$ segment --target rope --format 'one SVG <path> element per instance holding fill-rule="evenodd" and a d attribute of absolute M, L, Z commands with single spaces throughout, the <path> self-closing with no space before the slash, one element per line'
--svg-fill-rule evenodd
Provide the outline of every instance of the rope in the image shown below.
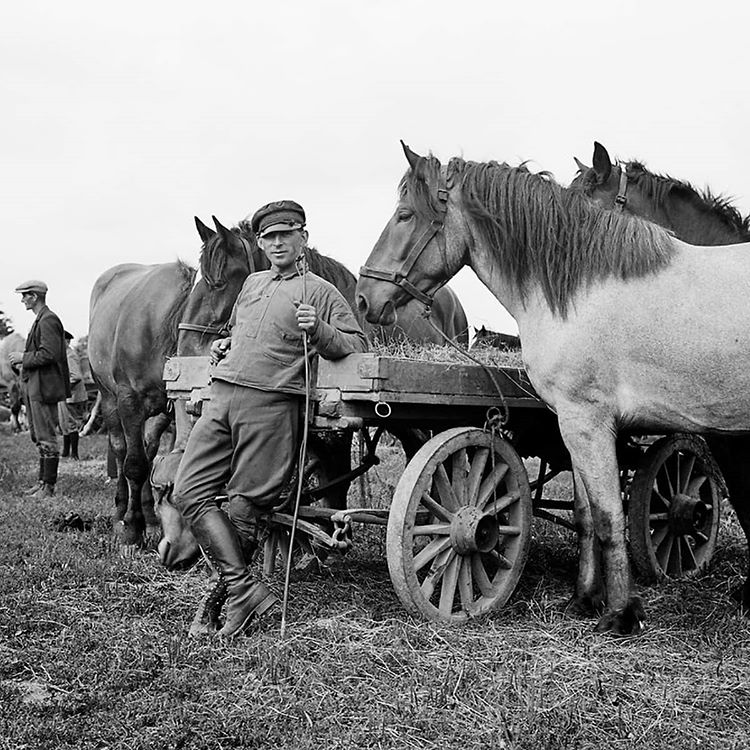
<path fill-rule="evenodd" d="M 293 520 L 291 526 L 286 565 L 282 605 L 280 633 L 280 638 L 284 640 L 286 632 L 286 623 L 291 572 L 294 544 L 301 501 L 304 477 L 304 468 L 306 463 L 311 397 L 311 390 L 308 351 L 308 336 L 306 330 L 303 334 L 304 365 L 305 381 L 305 396 L 303 432 L 298 461 L 298 476 L 297 489 L 294 504 Z M 301 265 L 302 289 L 302 303 L 306 305 L 306 275 L 307 269 L 306 260 L 303 253 L 298 260 L 298 269 Z"/>

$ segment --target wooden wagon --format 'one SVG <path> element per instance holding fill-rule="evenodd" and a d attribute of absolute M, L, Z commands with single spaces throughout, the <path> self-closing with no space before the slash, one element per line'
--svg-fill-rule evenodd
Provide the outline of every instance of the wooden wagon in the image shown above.
<path fill-rule="evenodd" d="M 409 360 L 369 353 L 353 355 L 337 362 L 320 361 L 313 396 L 310 429 L 324 433 L 357 431 L 368 450 L 361 465 L 340 479 L 329 476 L 309 483 L 297 526 L 315 549 L 345 549 L 352 522 L 386 525 L 387 564 L 395 590 L 407 610 L 432 620 L 463 621 L 502 607 L 514 590 L 527 559 L 533 515 L 571 527 L 572 497 L 548 497 L 549 480 L 571 467 L 554 415 L 538 397 L 521 368 Z M 620 458 L 624 501 L 628 513 L 631 550 L 637 570 L 646 577 L 688 575 L 704 567 L 715 548 L 723 481 L 703 439 L 690 435 L 673 435 L 661 438 L 625 436 L 621 439 Z M 331 507 L 325 496 L 342 481 L 347 482 L 377 462 L 377 445 L 384 430 L 417 439 L 418 446 L 397 483 L 389 509 Z M 171 358 L 164 371 L 169 397 L 184 401 L 188 412 L 197 413 L 208 395 L 209 367 L 207 358 Z M 270 532 L 264 549 L 266 572 L 270 572 L 277 547 L 287 554 L 285 530 L 293 523 L 290 509 L 281 507 L 269 517 Z M 510 418 L 502 425 L 498 417 L 505 408 Z"/>

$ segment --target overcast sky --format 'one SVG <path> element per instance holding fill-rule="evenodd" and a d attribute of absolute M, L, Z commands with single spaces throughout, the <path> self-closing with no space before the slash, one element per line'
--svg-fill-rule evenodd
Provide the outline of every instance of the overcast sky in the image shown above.
<path fill-rule="evenodd" d="M 401 137 L 417 152 L 516 163 L 526 159 L 567 185 L 575 174 L 574 155 L 590 164 L 594 138 L 603 142 L 613 157 L 640 158 L 652 169 L 734 197 L 742 215 L 750 213 L 750 2 L 474 2 L 470 0 L 282 2 L 140 2 L 37 2 L 25 0 L 4 9 L 0 31 L 0 209 L 1 227 L 0 306 L 23 334 L 33 321 L 12 289 L 21 281 L 38 277 L 50 284 L 48 303 L 77 337 L 88 330 L 88 299 L 95 279 L 106 269 L 121 262 L 161 263 L 180 258 L 196 265 L 200 247 L 193 216 L 234 224 L 268 201 L 291 197 L 306 207 L 311 243 L 357 272 L 394 209 L 396 185 L 407 167 L 398 142 Z M 515 323 L 469 271 L 464 271 L 454 283 L 473 325 L 512 331 Z"/>

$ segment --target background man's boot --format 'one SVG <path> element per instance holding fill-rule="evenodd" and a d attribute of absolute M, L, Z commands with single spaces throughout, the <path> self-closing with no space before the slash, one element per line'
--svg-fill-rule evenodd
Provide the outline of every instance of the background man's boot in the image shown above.
<path fill-rule="evenodd" d="M 70 448 L 70 455 L 71 459 L 75 460 L 79 460 L 79 455 L 78 451 L 79 445 L 79 434 L 76 432 L 69 434 Z"/>
<path fill-rule="evenodd" d="M 42 487 L 44 483 L 44 472 L 45 460 L 44 456 L 39 458 L 38 480 L 30 489 L 26 491 L 26 494 L 31 496 L 35 495 Z"/>
<path fill-rule="evenodd" d="M 71 443 L 69 435 L 63 435 L 63 448 L 61 453 L 61 457 L 67 457 L 70 455 L 70 451 Z"/>
<path fill-rule="evenodd" d="M 36 494 L 37 497 L 49 497 L 55 495 L 55 488 L 57 477 L 59 460 L 59 456 L 48 456 L 43 458 L 43 484 Z"/>
<path fill-rule="evenodd" d="M 224 626 L 216 634 L 221 637 L 231 637 L 241 634 L 247 627 L 254 616 L 260 616 L 277 602 L 277 598 L 264 583 L 254 581 L 247 569 L 241 542 L 232 523 L 226 514 L 217 507 L 204 514 L 192 522 L 192 529 L 198 542 L 219 574 L 220 580 L 226 584 L 227 594 L 225 621 Z"/>

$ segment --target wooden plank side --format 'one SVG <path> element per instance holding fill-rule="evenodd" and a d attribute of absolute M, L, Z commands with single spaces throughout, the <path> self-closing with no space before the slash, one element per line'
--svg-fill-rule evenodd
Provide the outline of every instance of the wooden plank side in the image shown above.
<path fill-rule="evenodd" d="M 440 396 L 490 397 L 500 391 L 505 397 L 529 399 L 538 398 L 522 368 L 510 368 L 484 367 L 474 364 L 446 363 L 399 359 L 369 354 L 351 356 L 335 362 L 320 362 L 317 384 L 319 388 L 336 388 L 340 390 L 345 401 L 348 393 L 373 393 L 432 394 Z"/>

